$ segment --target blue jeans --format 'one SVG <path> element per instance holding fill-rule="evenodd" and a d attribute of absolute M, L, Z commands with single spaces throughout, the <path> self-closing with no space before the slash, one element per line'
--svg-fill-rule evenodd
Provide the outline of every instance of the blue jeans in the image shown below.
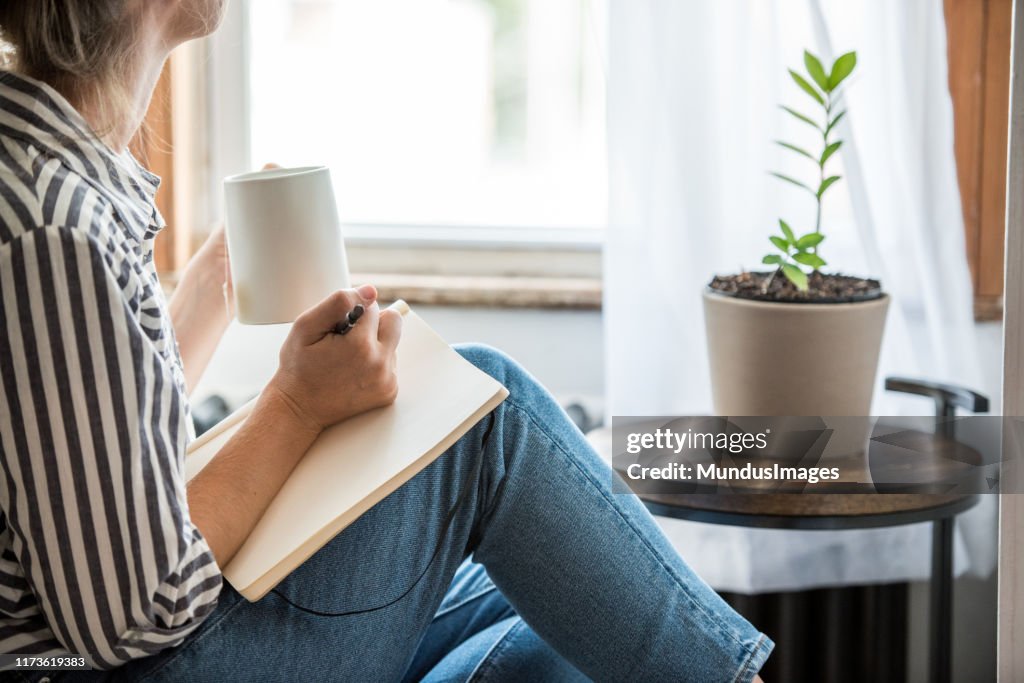
<path fill-rule="evenodd" d="M 642 504 L 632 495 L 612 494 L 612 474 L 548 393 L 515 362 L 489 347 L 458 346 L 459 353 L 510 389 L 510 397 L 430 466 L 351 525 L 258 603 L 249 603 L 226 584 L 215 612 L 180 646 L 109 672 L 88 674 L 83 680 L 146 681 L 321 680 L 354 681 L 576 680 L 733 682 L 750 680 L 767 658 L 774 644 L 729 607 L 677 555 Z"/>

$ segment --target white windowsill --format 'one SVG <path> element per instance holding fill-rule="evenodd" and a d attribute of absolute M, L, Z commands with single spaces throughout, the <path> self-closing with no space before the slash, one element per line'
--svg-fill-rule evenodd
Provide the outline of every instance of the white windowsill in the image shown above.
<path fill-rule="evenodd" d="M 530 278 L 544 281 L 546 286 L 557 286 L 559 279 L 601 281 L 604 231 L 595 229 L 554 229 L 440 226 L 368 225 L 348 225 L 342 227 L 350 268 L 354 272 L 385 274 L 406 277 L 440 277 L 469 278 L 474 281 L 502 278 Z M 471 280 L 464 280 L 462 285 L 471 285 Z M 567 284 L 569 290 L 576 286 Z"/>
<path fill-rule="evenodd" d="M 600 252 L 604 243 L 604 230 L 600 228 L 566 228 L 426 225 L 420 226 L 378 223 L 374 224 L 344 224 L 343 228 L 346 244 L 363 246 L 400 247 L 405 248 L 419 246 L 453 249 L 494 250 L 512 249 L 517 250 L 548 250 Z"/>
<path fill-rule="evenodd" d="M 353 272 L 353 283 L 370 283 L 376 286 L 383 301 L 402 299 L 411 304 L 487 308 L 520 308 L 586 310 L 600 310 L 602 305 L 602 284 L 600 279 L 590 278 L 500 277 L 488 276 L 414 275 L 389 273 L 379 274 Z"/>

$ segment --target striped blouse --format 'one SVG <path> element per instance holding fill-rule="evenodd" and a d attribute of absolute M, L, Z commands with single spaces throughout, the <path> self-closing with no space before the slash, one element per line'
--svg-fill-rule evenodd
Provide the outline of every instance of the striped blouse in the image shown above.
<path fill-rule="evenodd" d="M 82 117 L 52 87 L 0 70 L 0 653 L 83 655 L 96 668 L 109 668 L 178 644 L 215 608 L 222 579 L 209 547 L 189 518 L 183 472 L 184 451 L 193 433 L 180 357 L 153 261 L 153 239 L 164 224 L 153 202 L 159 179 L 141 167 L 128 153 L 118 154 L 90 135 Z"/>

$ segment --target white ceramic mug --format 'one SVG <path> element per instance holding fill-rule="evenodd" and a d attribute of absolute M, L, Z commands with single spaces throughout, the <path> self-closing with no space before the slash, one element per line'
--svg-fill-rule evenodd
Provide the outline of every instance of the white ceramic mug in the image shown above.
<path fill-rule="evenodd" d="M 350 286 L 347 262 L 330 174 L 326 166 L 294 168 L 278 168 L 231 176 L 224 180 L 227 236 L 238 320 L 245 324 L 264 324 L 289 322 L 333 292 Z"/>

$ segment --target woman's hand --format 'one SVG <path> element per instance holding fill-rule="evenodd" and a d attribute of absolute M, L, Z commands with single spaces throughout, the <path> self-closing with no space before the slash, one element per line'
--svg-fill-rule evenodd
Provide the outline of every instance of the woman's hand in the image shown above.
<path fill-rule="evenodd" d="M 211 233 L 189 263 L 189 268 L 195 267 L 198 277 L 203 283 L 205 292 L 213 298 L 213 293 L 220 302 L 221 311 L 229 321 L 234 318 L 234 303 L 229 254 L 224 226 L 220 226 Z"/>
<path fill-rule="evenodd" d="M 368 410 L 390 404 L 398 394 L 395 351 L 401 334 L 402 316 L 394 310 L 378 310 L 376 289 L 368 286 L 336 292 L 296 320 L 280 352 L 280 366 L 256 402 L 250 417 L 214 458 L 188 484 L 189 507 L 193 522 L 201 531 L 221 568 L 228 564 L 298 462 L 325 427 Z M 345 336 L 332 331 L 358 303 L 365 307 L 365 313 Z"/>
<path fill-rule="evenodd" d="M 279 368 L 265 390 L 282 398 L 307 428 L 316 431 L 368 410 L 391 404 L 398 394 L 395 351 L 401 335 L 402 317 L 395 311 L 378 309 L 376 288 L 366 285 L 354 290 L 340 290 L 297 318 L 280 352 Z M 358 303 L 365 307 L 365 313 L 347 335 L 338 335 L 332 331 Z"/>
<path fill-rule="evenodd" d="M 169 304 L 169 310 L 182 357 L 187 384 L 191 391 L 197 384 L 234 314 L 228 251 L 223 226 L 214 231 L 189 262 L 174 292 Z"/>

